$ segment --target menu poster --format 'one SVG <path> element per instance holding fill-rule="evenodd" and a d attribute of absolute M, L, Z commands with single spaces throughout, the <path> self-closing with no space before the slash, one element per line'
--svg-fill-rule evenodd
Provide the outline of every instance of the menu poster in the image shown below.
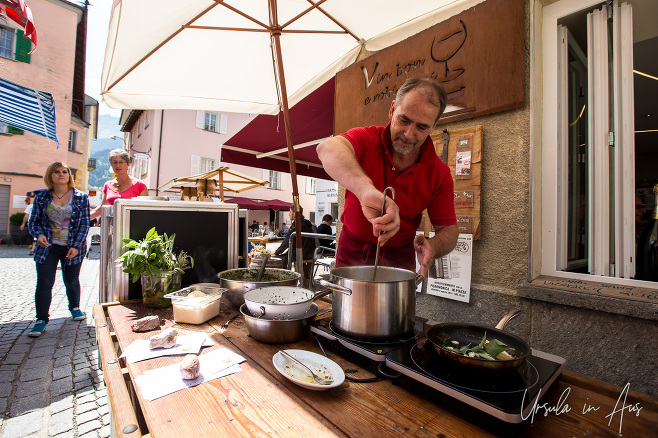
<path fill-rule="evenodd" d="M 470 301 L 470 294 L 472 263 L 473 234 L 460 234 L 455 249 L 447 255 L 441 258 L 435 260 L 429 272 L 428 277 L 427 293 L 429 294 L 467 303 Z"/>

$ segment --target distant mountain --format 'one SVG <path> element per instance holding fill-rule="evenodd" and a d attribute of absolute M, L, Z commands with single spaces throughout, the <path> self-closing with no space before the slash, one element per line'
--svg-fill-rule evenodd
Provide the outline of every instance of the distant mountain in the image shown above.
<path fill-rule="evenodd" d="M 123 134 L 120 129 L 119 118 L 108 114 L 100 114 L 98 122 L 98 132 L 97 136 L 99 139 L 104 138 L 109 138 L 113 136 L 116 136 L 123 139 Z"/>
<path fill-rule="evenodd" d="M 96 158 L 96 169 L 89 173 L 89 185 L 100 188 L 108 181 L 113 178 L 113 173 L 108 159 L 108 155 L 111 149 L 96 150 L 92 149 L 91 158 Z"/>
<path fill-rule="evenodd" d="M 92 139 L 91 144 L 91 152 L 92 154 L 97 151 L 104 150 L 110 150 L 123 147 L 123 134 L 115 140 L 111 138 L 99 138 L 95 140 Z"/>

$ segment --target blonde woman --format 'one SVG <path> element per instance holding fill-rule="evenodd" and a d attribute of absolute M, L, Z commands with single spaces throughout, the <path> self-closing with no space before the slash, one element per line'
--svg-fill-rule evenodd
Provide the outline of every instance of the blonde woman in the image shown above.
<path fill-rule="evenodd" d="M 128 173 L 128 171 L 131 159 L 128 153 L 122 149 L 114 149 L 107 155 L 112 168 L 116 176 L 113 180 L 106 182 L 103 188 L 103 195 L 101 205 L 95 208 L 91 213 L 90 217 L 93 219 L 100 216 L 100 210 L 102 205 L 113 205 L 116 200 L 121 198 L 128 199 L 138 196 L 144 196 L 148 195 L 148 191 L 147 187 L 142 181 L 132 178 Z"/>
<path fill-rule="evenodd" d="M 37 239 L 34 251 L 34 259 L 36 263 L 37 281 L 35 293 L 36 322 L 27 336 L 38 337 L 43 333 L 49 320 L 49 310 L 52 299 L 52 292 L 58 265 L 61 265 L 62 276 L 73 320 L 84 320 L 86 315 L 79 309 L 80 294 L 79 272 L 87 249 L 86 238 L 89 227 L 89 202 L 87 194 L 74 188 L 74 183 L 69 166 L 61 162 L 54 162 L 47 169 L 43 179 L 47 189 L 35 195 L 34 206 L 28 222 L 30 234 Z"/>

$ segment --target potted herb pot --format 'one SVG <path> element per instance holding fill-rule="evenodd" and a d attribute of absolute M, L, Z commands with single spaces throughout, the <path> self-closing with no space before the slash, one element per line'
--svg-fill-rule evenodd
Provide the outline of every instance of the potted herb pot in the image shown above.
<path fill-rule="evenodd" d="M 126 252 L 116 260 L 122 262 L 123 272 L 131 274 L 132 282 L 135 283 L 141 279 L 143 303 L 145 307 L 167 307 L 171 305 L 170 299 L 164 297 L 164 295 L 181 289 L 181 281 L 184 271 L 188 266 L 193 266 L 193 259 L 183 251 L 175 254 L 173 248 L 175 234 L 167 237 L 167 234 L 159 235 L 153 227 L 142 241 L 137 241 L 127 238 L 123 239 Z"/>
<path fill-rule="evenodd" d="M 181 285 L 182 273 L 173 271 L 169 271 L 156 274 L 151 274 L 141 273 L 142 296 L 144 307 L 157 307 L 155 308 L 168 307 L 171 305 L 171 300 L 163 296 L 169 293 L 177 291 L 181 289 Z"/>

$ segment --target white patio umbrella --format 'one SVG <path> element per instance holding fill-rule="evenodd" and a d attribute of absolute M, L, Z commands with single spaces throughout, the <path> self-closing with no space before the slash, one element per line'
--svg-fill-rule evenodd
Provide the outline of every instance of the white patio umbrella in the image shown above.
<path fill-rule="evenodd" d="M 288 109 L 340 71 L 354 62 L 362 48 L 371 51 L 377 51 L 403 40 L 442 20 L 447 8 L 470 0 L 114 0 L 102 76 L 102 93 L 104 101 L 112 108 L 210 110 L 247 113 L 274 114 L 283 111 L 293 189 L 293 199 L 296 209 L 296 223 L 300 223 L 299 202 L 293 145 Z M 301 260 L 301 235 L 297 233 L 297 260 Z"/>

